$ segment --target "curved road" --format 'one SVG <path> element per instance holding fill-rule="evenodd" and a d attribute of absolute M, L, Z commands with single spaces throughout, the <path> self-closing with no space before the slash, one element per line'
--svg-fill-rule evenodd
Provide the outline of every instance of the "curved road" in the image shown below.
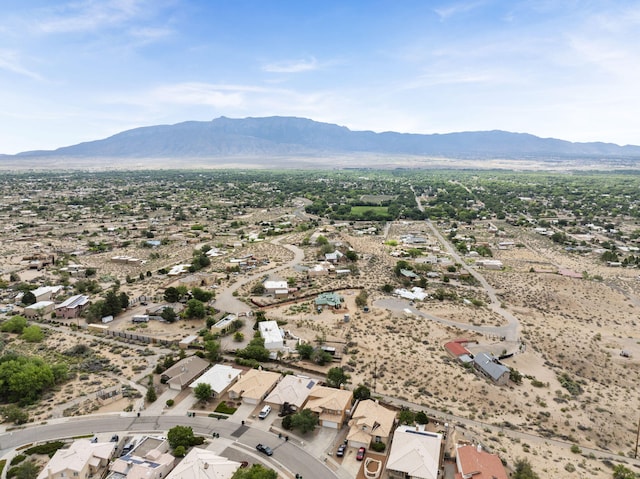
<path fill-rule="evenodd" d="M 124 415 L 89 416 L 67 419 L 11 431 L 0 435 L 0 457 L 21 445 L 62 438 L 75 437 L 97 433 L 116 433 L 124 431 L 131 433 L 150 433 L 165 432 L 176 425 L 191 426 L 195 433 L 211 438 L 213 432 L 220 434 L 220 438 L 211 441 L 225 441 L 227 447 L 241 452 L 241 457 L 251 456 L 253 463 L 258 459 L 268 466 L 277 470 L 286 471 L 292 476 L 297 472 L 306 478 L 315 479 L 335 478 L 339 477 L 324 464 L 301 447 L 290 441 L 286 442 L 278 438 L 275 434 L 255 429 L 227 420 L 217 420 L 209 417 L 163 416 L 125 416 Z M 274 455 L 270 457 L 259 455 L 254 446 L 260 442 L 270 446 L 274 451 Z"/>

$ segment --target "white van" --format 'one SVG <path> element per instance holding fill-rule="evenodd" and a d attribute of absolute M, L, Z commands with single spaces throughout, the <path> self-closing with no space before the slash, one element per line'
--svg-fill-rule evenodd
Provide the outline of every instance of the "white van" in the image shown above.
<path fill-rule="evenodd" d="M 265 405 L 260 412 L 258 416 L 260 420 L 261 419 L 264 419 L 268 416 L 271 411 L 271 406 L 267 405 Z"/>

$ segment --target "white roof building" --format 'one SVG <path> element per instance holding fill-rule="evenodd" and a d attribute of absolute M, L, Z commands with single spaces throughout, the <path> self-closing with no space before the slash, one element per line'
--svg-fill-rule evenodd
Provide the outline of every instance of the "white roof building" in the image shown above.
<path fill-rule="evenodd" d="M 266 292 L 270 292 L 272 293 L 276 291 L 277 290 L 288 290 L 288 285 L 286 281 L 276 281 L 268 280 L 263 283 Z"/>
<path fill-rule="evenodd" d="M 242 370 L 234 368 L 230 366 L 220 364 L 216 364 L 204 374 L 189 385 L 193 390 L 199 383 L 205 383 L 209 384 L 215 397 L 219 396 L 226 391 L 228 387 L 236 381 Z"/>
<path fill-rule="evenodd" d="M 239 463 L 217 455 L 210 451 L 194 447 L 166 477 L 166 479 L 230 479 L 241 464 Z"/>
<path fill-rule="evenodd" d="M 424 427 L 403 425 L 396 429 L 390 450 L 386 467 L 390 477 L 395 478 L 400 478 L 410 477 L 414 479 L 438 479 L 442 441 L 442 434 L 424 431 Z"/>
<path fill-rule="evenodd" d="M 284 336 L 276 321 L 262 321 L 258 323 L 261 336 L 264 340 L 264 345 L 267 350 L 282 350 L 284 347 Z"/>

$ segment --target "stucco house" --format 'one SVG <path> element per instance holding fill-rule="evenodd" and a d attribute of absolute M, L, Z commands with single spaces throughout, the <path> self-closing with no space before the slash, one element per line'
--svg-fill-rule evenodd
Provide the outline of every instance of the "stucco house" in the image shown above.
<path fill-rule="evenodd" d="M 68 449 L 58 449 L 37 477 L 37 479 L 69 479 L 67 478 L 87 479 L 92 476 L 99 477 L 106 469 L 116 447 L 115 442 L 103 443 L 94 443 L 87 439 L 80 439 L 73 442 Z"/>
<path fill-rule="evenodd" d="M 485 452 L 480 446 L 466 445 L 461 445 L 456 448 L 456 463 L 457 471 L 454 479 L 509 479 L 499 456 Z"/>
<path fill-rule="evenodd" d="M 79 317 L 84 310 L 90 305 L 90 301 L 88 297 L 83 295 L 74 295 L 55 307 L 55 313 L 57 317 L 61 317 L 66 319 Z"/>
<path fill-rule="evenodd" d="M 368 399 L 359 402 L 356 407 L 348 423 L 350 427 L 347 437 L 349 446 L 354 447 L 369 447 L 371 442 L 381 442 L 388 444 L 390 438 L 394 428 L 396 416 L 395 411 L 388 409 L 381 405 L 375 400 Z"/>
<path fill-rule="evenodd" d="M 133 451 L 115 460 L 110 467 L 111 479 L 116 479 L 124 476 L 127 479 L 161 479 L 165 478 L 173 468 L 175 463 L 175 457 L 169 453 L 169 445 L 166 439 L 147 436 L 140 441 Z"/>
<path fill-rule="evenodd" d="M 302 408 L 310 394 L 311 390 L 316 384 L 315 380 L 305 376 L 285 375 L 265 399 L 265 402 L 273 407 L 274 409 L 279 408 L 286 402 L 294 406 L 298 409 Z"/>
<path fill-rule="evenodd" d="M 231 479 L 236 470 L 240 468 L 240 463 L 215 454 L 211 451 L 199 448 L 193 448 L 166 477 L 166 479 Z"/>
<path fill-rule="evenodd" d="M 41 318 L 51 313 L 54 309 L 55 304 L 53 301 L 49 301 L 43 300 L 30 305 L 25 307 L 23 311 L 23 315 L 27 318 L 31 319 L 36 318 Z"/>
<path fill-rule="evenodd" d="M 239 379 L 228 389 L 228 394 L 231 399 L 241 399 L 244 403 L 256 405 L 261 402 L 265 398 L 278 382 L 281 377 L 279 373 L 254 369 L 250 369 L 245 373 L 240 375 Z"/>
<path fill-rule="evenodd" d="M 442 445 L 442 434 L 425 431 L 424 426 L 416 426 L 402 425 L 396 429 L 389 453 L 386 469 L 390 479 L 438 479 L 441 461 Z"/>
<path fill-rule="evenodd" d="M 234 368 L 230 366 L 220 364 L 216 364 L 201 376 L 189 385 L 193 389 L 201 383 L 208 383 L 211 387 L 213 397 L 218 397 L 225 393 L 230 386 L 237 380 L 242 371 L 241 369 Z"/>
<path fill-rule="evenodd" d="M 194 355 L 185 358 L 179 361 L 171 367 L 164 371 L 161 376 L 161 380 L 169 385 L 169 388 L 175 390 L 180 390 L 184 389 L 195 379 L 204 373 L 204 372 L 210 365 L 209 361 Z"/>
<path fill-rule="evenodd" d="M 277 322 L 270 320 L 268 321 L 262 321 L 258 323 L 259 332 L 264 341 L 265 348 L 271 351 L 276 351 L 284 349 L 284 336 Z"/>
<path fill-rule="evenodd" d="M 339 429 L 343 424 L 351 407 L 353 399 L 353 395 L 351 391 L 315 385 L 310 392 L 305 408 L 309 409 L 317 415 L 319 419 L 319 425 L 325 427 Z"/>

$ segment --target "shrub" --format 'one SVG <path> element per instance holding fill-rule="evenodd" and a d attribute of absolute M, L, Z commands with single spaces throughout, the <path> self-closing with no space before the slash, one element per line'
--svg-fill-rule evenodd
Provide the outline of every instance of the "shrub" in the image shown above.
<path fill-rule="evenodd" d="M 23 452 L 27 455 L 38 454 L 49 455 L 51 458 L 56 451 L 64 446 L 64 443 L 61 441 L 54 441 L 34 446 L 27 449 Z"/>
<path fill-rule="evenodd" d="M 174 456 L 177 457 L 184 457 L 186 454 L 186 450 L 184 446 L 180 445 L 181 446 L 177 446 L 174 450 Z"/>
<path fill-rule="evenodd" d="M 226 414 L 232 414 L 238 409 L 227 405 L 225 401 L 223 401 L 215 408 L 214 412 Z"/>
<path fill-rule="evenodd" d="M 285 416 L 282 420 L 282 425 L 283 429 L 287 430 L 291 430 L 292 428 L 292 420 L 291 416 Z"/>
<path fill-rule="evenodd" d="M 382 442 L 373 442 L 371 445 L 371 449 L 376 452 L 382 452 L 385 450 L 386 446 L 386 444 Z"/>
<path fill-rule="evenodd" d="M 166 405 L 169 407 L 172 407 L 174 404 L 175 403 L 173 399 L 169 399 L 166 401 Z"/>
<path fill-rule="evenodd" d="M 17 454 L 19 455 L 14 456 L 11 461 L 10 464 L 12 466 L 19 464 L 21 462 L 26 459 L 26 455 L 22 454 Z"/>

